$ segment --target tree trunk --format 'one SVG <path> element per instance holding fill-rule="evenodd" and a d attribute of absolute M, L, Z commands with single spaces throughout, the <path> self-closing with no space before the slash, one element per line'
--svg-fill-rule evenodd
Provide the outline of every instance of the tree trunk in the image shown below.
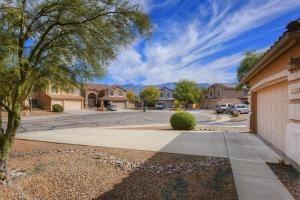
<path fill-rule="evenodd" d="M 0 104 L 0 134 L 1 136 L 4 132 L 3 128 L 2 127 L 2 107 Z"/>
<path fill-rule="evenodd" d="M 7 160 L 0 160 L 0 180 L 6 180 L 7 178 L 8 173 L 7 164 Z"/>
<path fill-rule="evenodd" d="M 0 137 L 0 180 L 6 180 L 7 178 L 8 171 L 7 162 L 10 152 L 11 148 L 13 144 L 16 131 L 19 126 L 20 122 L 20 110 L 19 108 L 15 110 L 17 111 L 8 111 L 8 115 L 7 128 L 5 132 L 5 134 L 1 134 Z"/>

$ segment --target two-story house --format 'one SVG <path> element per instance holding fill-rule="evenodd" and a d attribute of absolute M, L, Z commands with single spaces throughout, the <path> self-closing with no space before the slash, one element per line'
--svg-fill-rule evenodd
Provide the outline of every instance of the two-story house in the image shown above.
<path fill-rule="evenodd" d="M 108 104 L 115 105 L 119 108 L 126 108 L 128 104 L 128 99 L 126 95 L 127 93 L 126 89 L 125 89 L 118 85 L 112 85 L 112 86 L 100 84 L 86 84 L 86 85 L 81 92 L 82 96 L 84 96 L 85 100 L 85 106 L 86 108 L 99 107 L 106 107 Z"/>
<path fill-rule="evenodd" d="M 174 106 L 174 96 L 173 98 L 174 91 L 166 87 L 164 87 L 160 89 L 160 95 L 158 99 L 156 101 L 156 105 L 162 105 L 162 107 L 167 108 L 173 108 Z"/>
<path fill-rule="evenodd" d="M 54 85 L 51 85 L 44 91 L 37 92 L 33 94 L 31 98 L 32 106 L 38 108 L 40 108 L 46 110 L 50 110 L 52 109 L 52 105 L 57 104 L 63 106 L 65 111 L 72 110 L 80 110 L 84 108 L 84 99 L 80 94 L 80 90 L 78 89 L 73 89 L 72 91 L 68 92 L 65 91 L 61 89 Z"/>
<path fill-rule="evenodd" d="M 211 85 L 208 89 L 204 95 L 203 104 L 202 102 L 202 107 L 206 109 L 213 109 L 217 106 L 216 105 L 229 103 L 232 104 L 248 103 L 248 90 L 246 89 L 236 90 L 236 86 L 222 83 L 216 83 L 212 85 Z"/>

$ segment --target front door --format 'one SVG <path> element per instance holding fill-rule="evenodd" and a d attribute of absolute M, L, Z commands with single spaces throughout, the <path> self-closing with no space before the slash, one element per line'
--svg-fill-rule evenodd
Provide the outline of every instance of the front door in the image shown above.
<path fill-rule="evenodd" d="M 91 107 L 95 107 L 96 105 L 96 95 L 92 93 L 88 95 L 88 106 Z"/>

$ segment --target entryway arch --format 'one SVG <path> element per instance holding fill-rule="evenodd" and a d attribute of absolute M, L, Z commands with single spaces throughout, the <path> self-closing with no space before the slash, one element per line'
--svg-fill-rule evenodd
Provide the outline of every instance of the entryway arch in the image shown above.
<path fill-rule="evenodd" d="M 97 102 L 96 101 L 96 94 L 92 93 L 91 92 L 88 96 L 88 106 L 91 107 L 95 107 Z"/>

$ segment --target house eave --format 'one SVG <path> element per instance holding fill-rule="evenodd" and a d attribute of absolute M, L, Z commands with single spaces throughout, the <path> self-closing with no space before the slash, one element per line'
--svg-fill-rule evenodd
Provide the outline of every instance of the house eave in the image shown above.
<path fill-rule="evenodd" d="M 300 31 L 297 31 L 293 32 L 286 32 L 279 38 L 277 42 L 275 42 L 273 46 L 272 45 L 268 51 L 267 51 L 259 62 L 241 79 L 240 83 L 244 84 L 248 83 L 250 79 L 251 79 L 262 70 L 268 66 L 276 59 L 286 51 L 292 47 L 294 45 L 300 41 Z"/>

